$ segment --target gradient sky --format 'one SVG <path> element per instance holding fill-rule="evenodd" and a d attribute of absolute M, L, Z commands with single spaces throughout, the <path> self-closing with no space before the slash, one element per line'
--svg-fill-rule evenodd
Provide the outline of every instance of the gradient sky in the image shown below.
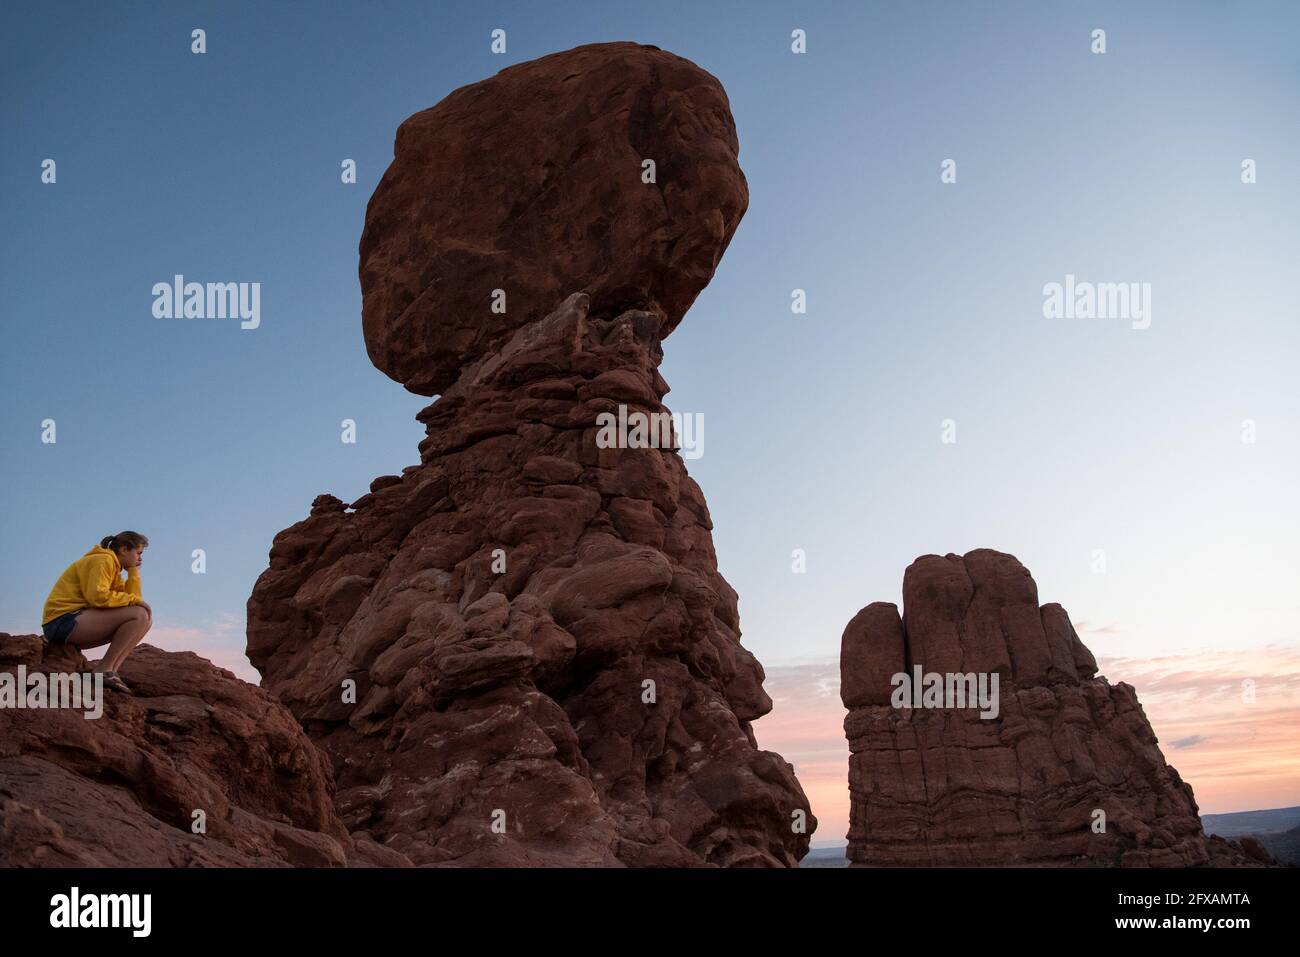
<path fill-rule="evenodd" d="M 55 4 L 5 13 L 0 39 L 0 194 L 5 332 L 2 466 L 5 515 L 0 630 L 32 633 L 57 574 L 105 535 L 130 527 L 150 537 L 142 573 L 159 645 L 191 648 L 255 678 L 242 656 L 245 603 L 277 532 L 305 517 L 315 494 L 357 499 L 373 479 L 417 462 L 424 404 L 370 366 L 361 337 L 357 250 L 367 200 L 390 159 L 397 124 L 456 89 L 521 61 L 593 41 L 636 39 L 689 58 L 721 79 L 733 108 L 752 202 L 714 278 L 665 347 L 670 409 L 705 416 L 704 457 L 687 462 L 711 507 L 721 571 L 739 593 L 743 640 L 772 671 L 834 662 L 845 622 L 870 600 L 899 601 L 903 569 L 919 555 L 992 547 L 1015 554 L 1035 575 L 1042 601 L 1062 602 L 1099 659 L 1204 663 L 1229 653 L 1242 671 L 1267 678 L 1300 643 L 1297 467 L 1300 223 L 1300 8 L 1293 4 L 791 3 L 392 3 L 376 4 Z M 178 272 L 193 280 L 261 282 L 262 325 L 154 319 L 150 287 Z M 1042 287 L 1065 278 L 1152 283 L 1152 324 L 1042 318 Z M 1300 803 L 1295 774 L 1282 786 L 1216 777 L 1214 812 Z M 816 710 L 806 698 L 778 695 L 777 710 L 755 726 L 768 748 Z M 1216 766 L 1274 767 L 1241 740 Z M 1205 742 L 1166 752 L 1181 770 Z M 191 28 L 207 29 L 208 53 L 190 54 Z M 508 54 L 490 54 L 489 32 L 507 29 Z M 58 161 L 58 185 L 39 182 L 44 158 Z M 790 53 L 792 29 L 808 31 L 808 54 Z M 341 419 L 358 422 L 358 443 L 339 442 Z M 207 574 L 190 573 L 191 549 L 207 550 Z M 792 289 L 807 290 L 809 313 L 791 314 Z M 357 160 L 358 184 L 339 183 L 344 158 Z M 940 184 L 940 162 L 957 160 L 958 183 Z M 43 419 L 58 422 L 58 444 L 40 443 Z M 1257 161 L 1258 183 L 1240 183 L 1242 159 Z M 940 443 L 941 420 L 957 421 L 957 444 Z M 1150 671 L 1135 669 L 1140 696 L 1156 692 Z M 1090 53 L 1090 32 L 1107 30 L 1107 53 Z M 807 574 L 791 572 L 793 549 L 807 551 Z M 1257 442 L 1241 442 L 1244 419 L 1256 422 Z"/>

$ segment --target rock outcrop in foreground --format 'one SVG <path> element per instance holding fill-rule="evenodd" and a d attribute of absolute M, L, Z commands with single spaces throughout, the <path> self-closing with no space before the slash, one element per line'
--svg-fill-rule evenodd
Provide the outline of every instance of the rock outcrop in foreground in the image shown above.
<path fill-rule="evenodd" d="M 851 807 L 848 856 L 854 865 L 998 865 L 1179 866 L 1267 863 L 1267 853 L 1248 857 L 1237 844 L 1205 836 L 1190 786 L 1167 764 L 1131 685 L 1109 685 L 1058 603 L 1039 606 L 1036 585 L 1028 571 L 1011 555 L 981 548 L 964 555 L 924 555 L 905 570 L 902 617 L 893 603 L 869 604 L 850 621 L 842 637 L 841 691 L 851 752 L 849 779 Z M 916 665 L 929 674 L 998 674 L 999 715 L 982 719 L 979 708 L 895 708 L 893 675 L 913 672 Z"/>
<path fill-rule="evenodd" d="M 190 653 L 170 653 L 143 643 L 128 657 L 121 674 L 133 686 L 134 696 L 104 691 L 102 716 L 91 719 L 71 708 L 0 708 L 0 866 L 91 867 L 244 866 L 410 866 L 400 854 L 349 835 L 333 808 L 331 767 L 286 709 L 268 693 Z M 75 649 L 57 646 L 45 652 L 41 636 L 0 634 L 0 672 L 11 674 L 74 674 L 87 668 L 86 659 Z M 194 834 L 195 811 L 203 811 L 206 833 Z"/>
<path fill-rule="evenodd" d="M 319 495 L 308 518 L 279 534 L 248 604 L 248 657 L 333 761 L 339 813 L 347 827 L 426 865 L 793 866 L 806 852 L 815 821 L 789 763 L 757 747 L 751 723 L 771 709 L 761 666 L 740 644 L 736 594 L 718 573 L 706 503 L 673 447 L 603 447 L 599 416 L 666 415 L 661 343 L 711 276 L 748 203 L 734 127 L 721 85 L 698 67 L 652 46 L 595 44 L 515 67 L 460 91 L 401 125 L 392 163 L 369 205 L 360 251 L 366 342 L 375 364 L 414 391 L 442 393 L 418 418 L 427 427 L 419 465 L 377 479 L 355 503 Z M 644 160 L 656 161 L 657 180 L 643 183 Z M 506 313 L 492 311 L 495 289 L 505 293 Z"/>

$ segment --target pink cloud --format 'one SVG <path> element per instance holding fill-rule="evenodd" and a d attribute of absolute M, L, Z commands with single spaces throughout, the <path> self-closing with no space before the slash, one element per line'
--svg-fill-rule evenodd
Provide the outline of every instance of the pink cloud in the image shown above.
<path fill-rule="evenodd" d="M 1169 760 L 1194 790 L 1202 814 L 1296 805 L 1300 798 L 1300 647 L 1270 645 L 1235 651 L 1200 650 L 1150 658 L 1100 658 L 1099 667 L 1112 683 L 1120 681 L 1133 685 Z"/>
<path fill-rule="evenodd" d="M 191 651 L 220 667 L 229 670 L 241 679 L 260 686 L 260 676 L 245 656 L 245 620 L 243 616 L 227 613 L 193 626 L 167 624 L 165 619 L 156 623 L 145 638 L 145 642 L 168 651 Z"/>
<path fill-rule="evenodd" d="M 1099 669 L 1113 684 L 1122 681 L 1134 686 L 1167 759 L 1193 788 L 1202 814 L 1300 805 L 1300 646 L 1269 646 L 1237 651 L 1198 650 L 1149 658 L 1100 658 Z M 760 746 L 780 753 L 792 763 L 819 822 L 814 844 L 842 842 L 847 832 L 849 803 L 847 783 L 848 747 L 843 731 L 844 709 L 838 695 L 838 659 L 767 667 L 765 687 L 774 702 L 773 712 L 753 724 Z"/>

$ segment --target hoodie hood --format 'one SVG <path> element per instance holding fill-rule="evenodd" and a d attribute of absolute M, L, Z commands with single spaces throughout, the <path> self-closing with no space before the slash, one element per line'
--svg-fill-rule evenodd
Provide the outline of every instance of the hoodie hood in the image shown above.
<path fill-rule="evenodd" d="M 121 570 L 120 560 L 115 552 L 111 549 L 96 545 L 82 556 L 85 557 L 101 554 L 108 555 L 117 566 L 119 571 Z"/>

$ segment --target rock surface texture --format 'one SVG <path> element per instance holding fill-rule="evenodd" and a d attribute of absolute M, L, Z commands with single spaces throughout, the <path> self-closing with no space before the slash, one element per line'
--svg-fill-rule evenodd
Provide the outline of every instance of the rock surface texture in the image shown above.
<path fill-rule="evenodd" d="M 90 719 L 74 708 L 0 708 L 0 866 L 96 867 L 241 866 L 410 866 L 402 855 L 350 835 L 333 809 L 331 767 L 288 711 L 273 696 L 190 653 L 172 653 L 141 644 L 120 672 L 136 693 L 132 696 L 104 691 L 102 715 Z M 16 677 L 33 673 L 74 675 L 88 666 L 79 651 L 62 646 L 45 650 L 41 636 L 0 634 L 0 671 Z M 194 811 L 203 811 L 206 833 L 193 833 Z"/>
<path fill-rule="evenodd" d="M 1220 866 L 1268 862 L 1268 856 L 1204 833 L 1191 789 L 1166 762 L 1131 685 L 1109 685 L 1058 603 L 1039 606 L 1036 583 L 1012 555 L 981 548 L 964 555 L 919 557 L 904 573 L 902 617 L 893 603 L 869 604 L 850 621 L 842 637 L 841 696 L 846 709 L 845 730 L 851 749 L 849 780 L 851 803 L 848 856 L 854 865 L 955 865 Z M 981 719 L 979 708 L 894 708 L 892 675 L 912 672 L 917 664 L 927 673 L 998 673 L 1001 714 Z M 1095 811 L 1105 812 L 1105 832 L 1094 831 Z"/>
<path fill-rule="evenodd" d="M 706 503 L 673 447 L 601 447 L 601 413 L 666 415 L 661 343 L 708 281 L 748 202 L 734 127 L 722 86 L 693 64 L 652 47 L 614 43 L 585 46 L 505 70 L 406 120 L 398 132 L 394 160 L 370 202 L 360 251 L 367 350 L 378 367 L 416 392 L 441 394 L 418 418 L 427 428 L 419 465 L 373 480 L 370 492 L 351 504 L 321 494 L 307 519 L 280 533 L 248 603 L 248 656 L 333 762 L 339 812 L 348 829 L 425 865 L 793 866 L 806 852 L 815 821 L 789 763 L 758 747 L 750 723 L 771 709 L 760 664 L 740 645 L 736 594 L 718 573 Z M 491 310 L 496 287 L 506 292 L 506 313 Z M 656 181 L 641 181 L 646 159 L 656 163 Z"/>

